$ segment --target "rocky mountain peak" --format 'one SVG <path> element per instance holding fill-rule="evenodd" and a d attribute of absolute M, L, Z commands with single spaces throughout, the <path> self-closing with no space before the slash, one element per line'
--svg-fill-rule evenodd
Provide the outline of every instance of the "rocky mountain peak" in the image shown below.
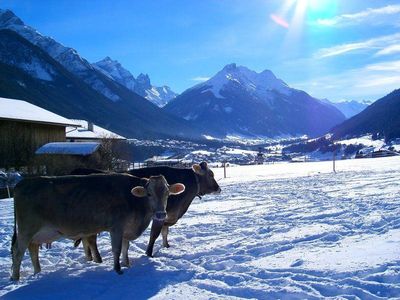
<path fill-rule="evenodd" d="M 223 68 L 223 70 L 228 72 L 233 71 L 237 68 L 237 67 L 236 63 L 232 63 L 227 65 Z"/>
<path fill-rule="evenodd" d="M 265 94 L 275 90 L 281 93 L 287 94 L 291 91 L 285 82 L 275 76 L 270 70 L 266 70 L 260 73 L 258 73 L 244 66 L 238 66 L 235 62 L 227 65 L 220 71 L 208 80 L 192 88 L 201 88 L 206 87 L 205 91 L 211 91 L 216 98 L 224 98 L 222 91 L 229 89 L 233 87 L 248 91 L 252 93 L 256 93 L 260 98 L 266 98 Z"/>
<path fill-rule="evenodd" d="M 140 73 L 136 79 L 137 83 L 144 89 L 150 89 L 151 87 L 151 82 L 148 74 L 146 74 Z"/>
<path fill-rule="evenodd" d="M 18 25 L 22 26 L 24 25 L 23 21 L 16 16 L 11 10 L 5 9 L 7 10 L 0 9 L 0 26 L 5 26 Z"/>

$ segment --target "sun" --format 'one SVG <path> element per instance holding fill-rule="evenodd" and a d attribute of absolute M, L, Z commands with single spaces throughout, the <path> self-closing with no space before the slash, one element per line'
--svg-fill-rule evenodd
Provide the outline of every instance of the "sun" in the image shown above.
<path fill-rule="evenodd" d="M 279 11 L 270 15 L 271 20 L 278 25 L 287 29 L 293 30 L 299 32 L 300 29 L 306 25 L 310 25 L 314 24 L 317 19 L 329 18 L 335 15 L 337 10 L 337 0 L 287 0 L 282 2 L 282 5 Z"/>
<path fill-rule="evenodd" d="M 304 10 L 306 10 L 308 6 L 310 1 L 308 0 L 296 0 L 296 10 L 306 11 Z"/>

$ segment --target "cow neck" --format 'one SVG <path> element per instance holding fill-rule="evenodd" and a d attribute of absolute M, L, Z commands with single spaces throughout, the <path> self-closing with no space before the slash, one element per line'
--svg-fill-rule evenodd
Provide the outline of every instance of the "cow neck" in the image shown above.
<path fill-rule="evenodd" d="M 202 196 L 200 194 L 200 181 L 198 173 L 197 175 L 196 172 L 193 171 L 196 182 L 197 187 L 197 191 L 196 196 L 200 198 L 198 199 L 202 199 Z"/>

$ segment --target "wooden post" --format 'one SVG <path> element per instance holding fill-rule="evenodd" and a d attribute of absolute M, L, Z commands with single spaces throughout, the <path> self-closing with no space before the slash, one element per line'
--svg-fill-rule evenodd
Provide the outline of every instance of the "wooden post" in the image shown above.
<path fill-rule="evenodd" d="M 8 184 L 6 184 L 7 191 L 8 195 L 8 198 L 11 198 L 10 192 Z"/>
<path fill-rule="evenodd" d="M 226 161 L 223 162 L 224 172 L 224 178 L 226 178 Z"/>
<path fill-rule="evenodd" d="M 335 165 L 336 155 L 336 150 L 334 150 L 333 153 L 333 172 L 336 173 Z"/>

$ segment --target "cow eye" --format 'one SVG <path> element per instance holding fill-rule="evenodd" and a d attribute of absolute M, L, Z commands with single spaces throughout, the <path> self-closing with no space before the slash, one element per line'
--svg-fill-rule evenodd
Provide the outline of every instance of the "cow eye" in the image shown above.
<path fill-rule="evenodd" d="M 147 197 L 151 197 L 151 194 L 149 193 L 147 193 Z"/>

